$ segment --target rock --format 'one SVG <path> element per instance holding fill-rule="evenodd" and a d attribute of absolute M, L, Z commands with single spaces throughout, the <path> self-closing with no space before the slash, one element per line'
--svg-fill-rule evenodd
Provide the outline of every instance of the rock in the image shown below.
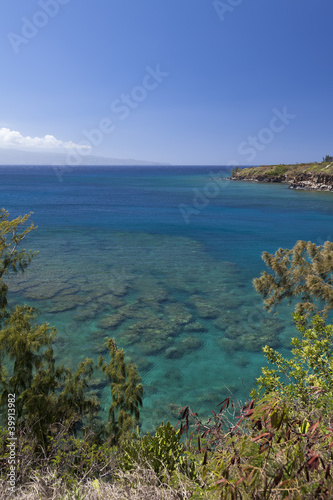
<path fill-rule="evenodd" d="M 97 316 L 100 305 L 100 304 L 97 303 L 93 301 L 87 305 L 82 308 L 75 314 L 74 319 L 81 322 L 90 320 L 94 320 Z"/>
<path fill-rule="evenodd" d="M 74 316 L 75 321 L 84 322 L 91 320 L 93 320 L 96 318 L 97 312 L 93 310 L 84 310 L 77 312 Z"/>
<path fill-rule="evenodd" d="M 108 350 L 105 344 L 106 343 L 100 342 L 98 343 L 96 343 L 93 345 L 91 350 L 93 354 L 100 355 L 104 355 L 108 353 Z"/>
<path fill-rule="evenodd" d="M 191 351 L 200 349 L 203 345 L 203 341 L 200 339 L 196 337 L 192 336 L 188 336 L 184 338 L 180 343 L 183 347 L 186 353 L 187 352 L 191 352 Z"/>
<path fill-rule="evenodd" d="M 118 308 L 122 307 L 126 305 L 126 302 L 122 299 L 117 296 L 111 294 L 107 294 L 102 296 L 98 299 L 98 303 L 104 305 L 109 305 L 114 308 Z"/>
<path fill-rule="evenodd" d="M 198 338 L 190 336 L 186 336 L 183 340 L 168 348 L 165 353 L 165 356 L 170 359 L 179 359 L 185 355 L 190 353 L 194 350 L 200 349 L 203 345 L 203 341 Z"/>
<path fill-rule="evenodd" d="M 290 189 L 314 190 L 329 191 L 333 191 L 333 175 L 325 172 L 325 170 L 332 165 L 330 165 L 323 167 L 317 164 L 303 164 L 299 165 L 288 165 L 256 167 L 251 167 L 234 172 L 231 178 L 233 180 L 242 180 L 260 182 L 288 183 Z"/>
<path fill-rule="evenodd" d="M 168 299 L 169 295 L 166 289 L 162 287 L 158 286 L 152 286 L 154 287 L 150 287 L 147 291 L 140 293 L 137 300 L 146 304 L 159 304 L 164 302 Z"/>
<path fill-rule="evenodd" d="M 318 174 L 309 172 L 296 175 L 288 179 L 290 189 L 314 190 L 329 191 L 333 191 L 333 176 L 328 174 Z"/>
<path fill-rule="evenodd" d="M 177 359 L 181 358 L 184 354 L 184 351 L 174 346 L 172 346 L 165 351 L 165 356 L 169 359 Z"/>
<path fill-rule="evenodd" d="M 208 331 L 208 328 L 199 322 L 191 322 L 193 323 L 186 324 L 184 328 L 184 331 L 188 332 L 203 333 Z"/>
<path fill-rule="evenodd" d="M 112 329 L 118 327 L 126 318 L 125 316 L 119 313 L 114 314 L 106 316 L 98 322 L 98 327 L 105 329 Z"/>
<path fill-rule="evenodd" d="M 213 319 L 218 317 L 220 312 L 218 308 L 211 304 L 211 302 L 205 298 L 199 295 L 192 295 L 189 300 L 189 303 L 193 304 L 196 308 L 199 316 L 204 319 Z"/>
<path fill-rule="evenodd" d="M 99 390 L 103 390 L 105 388 L 107 384 L 107 380 L 103 377 L 102 376 L 100 377 L 96 376 L 91 380 L 90 384 L 89 384 L 91 388 Z"/>
<path fill-rule="evenodd" d="M 72 310 L 78 307 L 79 306 L 81 306 L 84 301 L 83 299 L 75 295 L 72 295 L 68 297 L 67 298 L 63 297 L 59 299 L 57 298 L 53 300 L 53 301 L 54 306 L 47 310 L 50 313 L 56 313 L 68 311 Z"/>
<path fill-rule="evenodd" d="M 89 334 L 91 339 L 100 339 L 105 342 L 108 337 L 107 336 L 104 330 L 96 330 L 98 331 L 94 331 Z"/>
<path fill-rule="evenodd" d="M 218 344 L 222 351 L 232 355 L 236 351 L 238 350 L 239 346 L 237 341 L 232 340 L 228 338 L 219 338 L 217 341 Z"/>
<path fill-rule="evenodd" d="M 145 318 L 147 314 L 143 311 L 140 308 L 137 304 L 126 304 L 118 309 L 118 313 L 122 314 L 124 316 L 128 319 L 140 317 Z"/>
<path fill-rule="evenodd" d="M 148 373 L 154 366 L 154 364 L 149 360 L 145 357 L 141 356 L 136 353 L 130 356 L 130 361 L 134 363 L 137 367 L 139 374 L 139 375 Z M 146 386 L 144 386 L 144 391 L 146 396 Z"/>
<path fill-rule="evenodd" d="M 39 284 L 25 290 L 24 293 L 25 298 L 29 300 L 46 300 L 54 298 L 59 292 L 61 290 L 63 290 L 63 286 L 59 288 L 57 287 L 53 287 L 52 285 L 48 284 L 41 285 Z"/>
<path fill-rule="evenodd" d="M 109 285 L 109 290 L 113 296 L 122 297 L 128 294 L 128 287 L 125 283 L 119 282 L 111 282 Z"/>
<path fill-rule="evenodd" d="M 155 355 L 160 354 L 166 351 L 170 345 L 170 341 L 158 338 L 153 338 L 140 345 L 141 352 L 147 355 Z"/>
<path fill-rule="evenodd" d="M 169 319 L 170 317 L 170 321 L 176 323 L 176 324 L 185 325 L 189 323 L 193 320 L 193 316 L 185 305 L 181 303 L 173 303 L 165 306 L 164 311 L 164 312 Z"/>

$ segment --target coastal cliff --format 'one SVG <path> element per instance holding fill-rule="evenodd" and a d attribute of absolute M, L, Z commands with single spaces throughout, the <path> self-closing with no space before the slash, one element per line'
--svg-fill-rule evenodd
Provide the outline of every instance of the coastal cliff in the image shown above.
<path fill-rule="evenodd" d="M 318 190 L 325 191 L 333 191 L 333 163 L 322 162 L 324 163 L 316 163 L 289 165 L 274 165 L 268 166 L 252 167 L 241 169 L 237 168 L 232 171 L 231 180 L 240 180 L 260 182 L 265 182 L 284 183 L 288 184 L 290 189 Z"/>

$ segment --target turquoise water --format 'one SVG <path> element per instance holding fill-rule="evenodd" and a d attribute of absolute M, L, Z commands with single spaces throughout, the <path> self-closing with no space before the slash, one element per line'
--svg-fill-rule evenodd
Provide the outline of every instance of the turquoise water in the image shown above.
<path fill-rule="evenodd" d="M 55 348 L 59 359 L 72 367 L 89 355 L 95 359 L 105 352 L 104 339 L 112 336 L 138 366 L 144 385 L 143 428 L 150 429 L 163 419 L 175 419 L 179 408 L 187 404 L 204 417 L 223 399 L 231 393 L 235 399 L 245 400 L 264 362 L 260 347 L 268 343 L 286 353 L 291 336 L 295 335 L 288 306 L 282 307 L 276 317 L 265 312 L 250 282 L 265 269 L 260 254 L 265 250 L 273 252 L 280 247 L 292 247 L 298 239 L 310 240 L 318 244 L 332 238 L 333 194 L 328 193 L 293 191 L 282 185 L 220 181 L 219 177 L 227 175 L 225 169 L 214 167 L 114 167 L 69 169 L 0 167 L 0 204 L 14 216 L 32 211 L 32 218 L 38 228 L 25 243 L 27 248 L 39 249 L 39 253 L 24 276 L 13 280 L 11 300 L 28 302 L 41 309 L 41 318 L 58 328 L 58 338 Z M 94 383 L 105 409 L 110 403 L 109 391 L 97 377 Z"/>

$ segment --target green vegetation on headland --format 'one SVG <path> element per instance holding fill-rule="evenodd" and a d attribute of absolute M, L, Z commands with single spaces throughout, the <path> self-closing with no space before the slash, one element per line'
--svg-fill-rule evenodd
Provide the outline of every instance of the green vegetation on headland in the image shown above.
<path fill-rule="evenodd" d="M 307 163 L 284 165 L 265 165 L 257 167 L 250 167 L 241 169 L 237 167 L 232 171 L 231 180 L 240 180 L 262 182 L 288 183 L 290 188 L 298 189 L 323 190 L 333 190 L 333 156 L 326 155 L 321 162 Z"/>
<path fill-rule="evenodd" d="M 38 324 L 36 311 L 28 306 L 11 304 L 7 297 L 11 275 L 24 271 L 35 254 L 21 249 L 23 240 L 35 229 L 26 216 L 10 220 L 8 213 L 2 210 L 0 216 L 0 446 L 1 498 L 76 499 L 207 499 L 275 499 L 332 498 L 333 434 L 332 420 L 333 400 L 333 326 L 325 323 L 333 304 L 333 243 L 327 242 L 322 246 L 300 241 L 291 249 L 279 249 L 274 255 L 264 252 L 263 258 L 269 270 L 254 280 L 254 286 L 263 299 L 267 309 L 275 308 L 282 300 L 298 299 L 294 319 L 297 333 L 291 344 L 291 356 L 284 357 L 267 345 L 262 349 L 271 367 L 263 367 L 262 372 L 245 405 L 235 405 L 229 397 L 216 403 L 212 418 L 201 419 L 189 406 L 182 409 L 176 429 L 169 422 L 159 424 L 153 434 L 140 435 L 139 421 L 143 390 L 135 365 L 125 361 L 124 353 L 111 338 L 106 341 L 110 359 L 100 358 L 97 364 L 87 357 L 74 372 L 58 363 L 52 351 L 57 331 L 47 324 Z M 111 389 L 111 402 L 107 422 L 101 416 L 101 405 L 93 376 L 97 370 Z"/>

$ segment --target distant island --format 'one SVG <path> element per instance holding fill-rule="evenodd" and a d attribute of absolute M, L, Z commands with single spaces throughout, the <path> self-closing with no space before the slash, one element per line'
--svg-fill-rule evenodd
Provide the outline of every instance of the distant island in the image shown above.
<path fill-rule="evenodd" d="M 326 155 L 321 162 L 293 164 L 287 165 L 282 164 L 276 165 L 265 165 L 257 167 L 240 168 L 236 167 L 232 172 L 230 180 L 241 180 L 245 181 L 283 183 L 289 184 L 289 188 L 294 189 L 312 190 L 333 191 L 333 156 Z"/>
<path fill-rule="evenodd" d="M 49 165 L 54 166 L 66 166 L 70 167 L 81 166 L 125 166 L 129 165 L 134 166 L 140 166 L 167 165 L 167 164 L 149 161 L 132 159 L 119 159 L 107 157 L 103 157 L 94 155 L 74 155 L 70 153 L 42 152 L 36 152 L 11 149 L 4 149 L 0 148 L 0 166 L 45 166 Z"/>

